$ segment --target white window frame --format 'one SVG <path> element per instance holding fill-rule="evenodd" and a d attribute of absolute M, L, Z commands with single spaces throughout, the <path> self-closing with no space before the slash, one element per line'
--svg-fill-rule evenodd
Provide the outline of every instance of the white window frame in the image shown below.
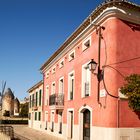
<path fill-rule="evenodd" d="M 73 112 L 73 131 L 74 131 L 74 122 L 75 116 L 74 118 L 75 113 L 74 112 L 74 108 L 68 108 L 67 111 L 67 137 L 69 137 L 69 130 L 68 126 L 69 128 L 68 124 L 69 118 L 69 113 L 72 112 Z M 74 136 L 74 132 L 71 132 L 73 133 L 73 138 Z"/>
<path fill-rule="evenodd" d="M 90 46 L 91 48 L 91 36 L 87 38 L 82 42 L 82 51 L 83 51 L 89 48 Z M 89 42 L 89 46 L 86 46 L 87 42 Z"/>
<path fill-rule="evenodd" d="M 59 78 L 59 94 L 64 94 L 64 77 L 60 77 L 62 78 Z M 63 80 L 63 91 L 61 93 L 60 88 L 60 81 Z"/>
<path fill-rule="evenodd" d="M 82 87 L 81 90 L 82 88 L 81 95 L 82 98 L 87 97 L 91 95 L 91 72 L 89 71 L 89 74 L 90 74 L 89 77 L 89 82 L 88 80 L 89 84 L 89 94 L 90 95 L 86 96 L 85 91 L 85 81 L 86 83 L 85 78 L 85 67 L 87 67 L 88 71 L 89 69 L 88 70 L 88 66 L 89 62 L 88 62 L 82 65 L 82 84 L 81 82 Z"/>
<path fill-rule="evenodd" d="M 48 129 L 49 128 L 49 121 L 48 122 L 49 114 L 48 111 L 45 111 L 45 130 L 47 128 Z M 47 122 L 47 125 L 46 125 L 46 122 Z M 46 127 L 47 126 L 47 127 Z"/>
<path fill-rule="evenodd" d="M 64 59 L 62 59 L 59 63 L 59 68 L 62 68 L 64 65 Z"/>
<path fill-rule="evenodd" d="M 52 82 L 51 89 L 51 95 L 55 94 L 56 90 L 56 83 L 54 82 Z M 55 88 L 53 93 L 53 91 L 53 84 L 55 84 Z"/>
<path fill-rule="evenodd" d="M 72 72 L 68 73 L 68 100 L 71 100 L 70 97 L 70 78 L 73 73 L 74 83 L 74 88 L 75 86 L 75 72 L 74 71 L 70 71 Z M 73 99 L 72 100 L 74 100 L 75 87 L 73 90 Z"/>
<path fill-rule="evenodd" d="M 49 85 L 46 85 L 46 90 L 45 101 L 45 105 L 49 105 Z M 48 92 L 47 94 L 47 90 L 48 88 Z"/>
<path fill-rule="evenodd" d="M 56 111 L 52 110 L 50 116 L 51 114 L 50 119 L 50 129 L 52 129 L 52 121 L 54 124 L 55 127 L 55 112 Z M 54 129 L 55 129 L 55 128 L 54 127 Z"/>
<path fill-rule="evenodd" d="M 46 74 L 46 78 L 49 78 L 49 71 L 47 71 Z"/>
<path fill-rule="evenodd" d="M 56 67 L 55 65 L 52 69 L 52 73 L 53 75 L 56 71 Z"/>
<path fill-rule="evenodd" d="M 71 61 L 75 58 L 75 50 L 73 50 L 69 55 L 69 61 Z M 74 55 L 74 58 L 72 56 L 70 55 Z"/>

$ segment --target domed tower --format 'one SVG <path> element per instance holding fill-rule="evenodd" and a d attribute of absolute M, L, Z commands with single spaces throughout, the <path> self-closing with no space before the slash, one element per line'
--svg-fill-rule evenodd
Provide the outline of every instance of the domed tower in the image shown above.
<path fill-rule="evenodd" d="M 4 111 L 9 111 L 10 115 L 14 115 L 14 95 L 10 88 L 8 88 L 5 92 L 4 96 L 3 94 L 2 103 L 2 110 L 3 114 L 6 112 Z"/>
<path fill-rule="evenodd" d="M 19 114 L 20 103 L 17 97 L 14 101 L 14 115 L 16 116 L 20 115 Z"/>

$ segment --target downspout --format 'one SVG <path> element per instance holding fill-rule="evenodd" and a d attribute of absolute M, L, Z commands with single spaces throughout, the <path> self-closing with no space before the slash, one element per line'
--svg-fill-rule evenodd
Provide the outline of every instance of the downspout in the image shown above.
<path fill-rule="evenodd" d="M 120 109 L 120 98 L 118 98 L 117 103 L 117 128 L 121 127 L 119 125 L 119 123 L 120 119 L 119 121 Z"/>
<path fill-rule="evenodd" d="M 98 45 L 99 43 L 98 50 L 98 76 L 97 74 L 98 78 L 97 76 L 98 80 L 98 88 L 97 92 L 98 90 L 97 98 L 98 104 L 101 105 L 100 100 L 100 71 L 101 73 L 100 66 L 100 57 L 101 53 L 100 55 L 101 47 L 101 40 L 102 36 L 101 31 L 101 27 L 99 27 L 99 38 L 98 42 L 99 40 Z"/>
<path fill-rule="evenodd" d="M 120 116 L 119 118 L 120 114 L 120 98 L 118 98 L 117 101 L 117 133 L 116 131 L 117 135 L 117 139 L 119 140 L 120 135 L 119 131 L 120 123 L 119 124 L 120 120 Z"/>

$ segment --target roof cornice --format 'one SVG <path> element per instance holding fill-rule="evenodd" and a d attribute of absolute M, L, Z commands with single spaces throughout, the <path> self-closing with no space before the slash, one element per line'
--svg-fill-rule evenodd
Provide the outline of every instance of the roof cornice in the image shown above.
<path fill-rule="evenodd" d="M 43 84 L 43 80 L 42 80 L 37 83 L 26 92 L 30 93 L 31 92 L 42 85 Z"/>
<path fill-rule="evenodd" d="M 90 26 L 91 22 L 92 24 L 94 20 L 106 9 L 114 6 L 119 7 L 124 7 L 129 9 L 133 9 L 139 12 L 140 12 L 140 6 L 133 3 L 129 2 L 125 0 L 109 0 L 107 1 L 106 1 L 99 5 L 80 25 L 71 35 L 70 37 L 66 39 L 66 40 L 54 54 L 41 66 L 40 70 L 43 71 L 44 71 L 45 68 L 55 57 L 69 45 L 77 36 L 81 33 L 89 26 Z"/>

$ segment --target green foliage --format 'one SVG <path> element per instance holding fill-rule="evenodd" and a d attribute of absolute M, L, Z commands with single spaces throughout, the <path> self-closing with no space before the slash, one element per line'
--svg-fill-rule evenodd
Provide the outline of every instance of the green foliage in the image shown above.
<path fill-rule="evenodd" d="M 28 103 L 24 103 L 26 104 L 21 104 L 20 107 L 21 108 L 20 111 L 19 116 L 22 117 L 28 117 Z"/>
<path fill-rule="evenodd" d="M 122 88 L 121 86 L 121 93 L 128 97 L 128 103 L 130 108 L 134 111 L 140 111 L 140 75 L 136 74 L 133 74 L 129 76 L 128 75 L 125 79 L 126 83 Z"/>
<path fill-rule="evenodd" d="M 28 120 L 1 120 L 1 124 L 28 124 Z"/>
<path fill-rule="evenodd" d="M 8 117 L 10 116 L 10 112 L 6 110 L 5 111 L 3 114 L 3 116 Z"/>

